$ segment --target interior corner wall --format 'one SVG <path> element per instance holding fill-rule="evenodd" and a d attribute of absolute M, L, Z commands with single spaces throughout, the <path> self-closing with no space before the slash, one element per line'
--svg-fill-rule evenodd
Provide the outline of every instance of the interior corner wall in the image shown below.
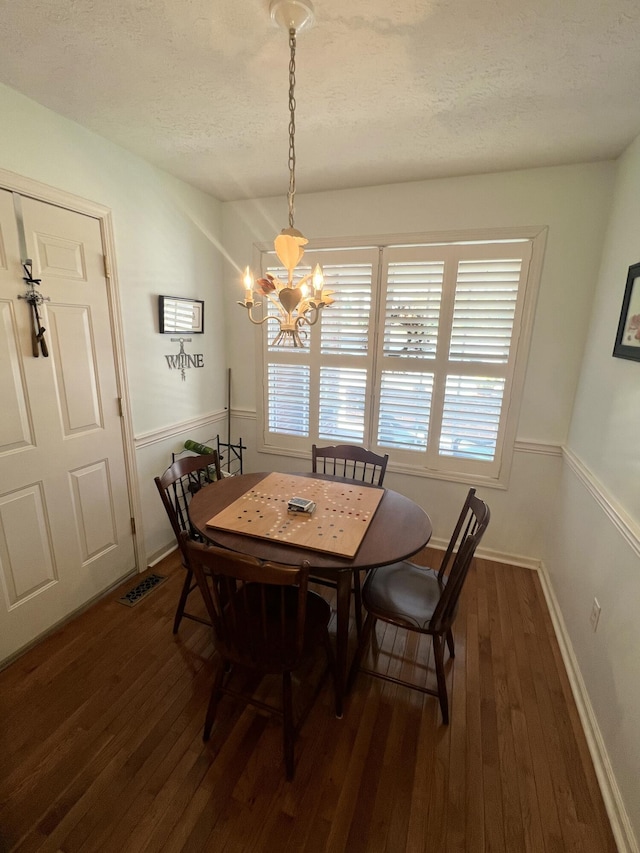
<path fill-rule="evenodd" d="M 586 701 L 592 711 L 596 739 L 602 742 L 603 763 L 612 777 L 612 794 L 621 827 L 620 850 L 636 850 L 640 832 L 640 729 L 637 722 L 640 703 L 640 621 L 637 614 L 640 597 L 640 362 L 612 358 L 628 267 L 640 261 L 640 140 L 639 136 L 619 160 L 612 206 L 567 446 L 565 463 L 550 530 L 549 546 L 544 560 L 586 692 Z M 602 610 L 595 633 L 589 623 L 594 597 Z"/>
<path fill-rule="evenodd" d="M 220 247 L 221 203 L 157 169 L 136 156 L 0 84 L 0 112 L 3 121 L 0 136 L 0 168 L 102 205 L 111 209 L 116 251 L 116 270 L 119 287 L 132 418 L 136 441 L 143 436 L 142 447 L 137 452 L 138 474 L 142 495 L 143 529 L 150 532 L 147 554 L 158 550 L 160 538 L 169 543 L 172 534 L 158 496 L 147 487 L 153 476 L 169 465 L 171 450 L 180 448 L 185 423 L 204 424 L 198 435 L 216 420 L 226 405 L 226 329 L 221 305 L 224 301 Z M 165 355 L 178 353 L 178 345 L 159 333 L 157 296 L 164 294 L 205 300 L 204 335 L 193 335 L 186 351 L 203 354 L 204 367 L 188 370 L 183 381 L 179 370 L 170 370 Z"/>
<path fill-rule="evenodd" d="M 609 162 L 436 180 L 296 196 L 296 224 L 309 239 L 468 231 L 519 226 L 547 227 L 548 233 L 509 489 L 481 489 L 491 506 L 492 522 L 483 541 L 484 550 L 528 565 L 540 560 L 548 520 L 549 496 L 555 494 L 561 467 L 561 448 L 567 437 L 609 211 L 616 164 Z M 241 270 L 253 261 L 252 244 L 272 241 L 286 222 L 287 209 L 285 197 L 223 204 L 223 234 L 229 260 L 225 267 L 229 337 L 229 361 L 233 368 L 232 399 L 234 430 L 246 440 L 248 470 L 308 470 L 309 461 L 257 452 L 262 438 L 257 432 L 256 412 L 262 404 L 261 376 L 256 371 L 259 338 L 235 302 L 242 297 Z M 391 473 L 387 475 L 389 486 L 415 498 L 433 517 L 436 539 L 446 537 L 468 487 L 439 480 Z"/>

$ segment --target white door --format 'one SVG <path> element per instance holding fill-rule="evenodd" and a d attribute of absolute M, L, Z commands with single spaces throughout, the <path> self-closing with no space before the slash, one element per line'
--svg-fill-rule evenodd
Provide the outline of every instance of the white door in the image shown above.
<path fill-rule="evenodd" d="M 0 661 L 14 653 L 135 568 L 135 561 L 108 293 L 99 220 L 23 196 L 20 200 L 27 256 L 33 261 L 33 277 L 42 280 L 37 288 L 48 300 L 40 308 L 49 357 L 33 357 L 31 307 L 17 295 L 26 293 L 13 194 L 0 191 Z"/>

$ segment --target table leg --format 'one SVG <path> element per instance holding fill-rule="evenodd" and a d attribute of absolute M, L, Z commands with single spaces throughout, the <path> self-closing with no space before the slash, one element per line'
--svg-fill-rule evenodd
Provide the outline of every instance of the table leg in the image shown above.
<path fill-rule="evenodd" d="M 337 609 L 336 632 L 336 651 L 337 681 L 336 714 L 340 719 L 343 714 L 343 701 L 346 689 L 348 645 L 351 588 L 352 584 L 351 572 L 339 571 L 337 581 Z"/>

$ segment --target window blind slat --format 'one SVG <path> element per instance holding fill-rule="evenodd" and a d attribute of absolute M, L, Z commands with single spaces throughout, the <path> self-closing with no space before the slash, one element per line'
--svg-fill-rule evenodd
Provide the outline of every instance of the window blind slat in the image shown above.
<path fill-rule="evenodd" d="M 367 383 L 367 371 L 362 369 L 352 369 L 321 367 L 320 372 L 319 403 L 319 438 L 350 443 L 362 443 L 364 438 L 365 406 Z"/>
<path fill-rule="evenodd" d="M 489 363 L 508 363 L 522 265 L 520 260 L 507 260 L 495 259 L 479 261 L 460 260 L 458 267 L 449 355 L 452 361 L 475 361 Z"/>
<path fill-rule="evenodd" d="M 442 261 L 418 263 L 414 262 L 395 262 L 388 265 L 387 278 L 386 303 L 383 354 L 387 356 L 434 358 L 436 352 L 444 265 Z"/>
<path fill-rule="evenodd" d="M 505 384 L 504 379 L 475 377 L 447 376 L 439 449 L 440 455 L 488 461 L 494 460 L 495 455 Z"/>
<path fill-rule="evenodd" d="M 268 427 L 270 431 L 290 435 L 309 436 L 309 407 L 310 369 L 307 365 L 268 364 Z"/>
<path fill-rule="evenodd" d="M 333 304 L 322 311 L 320 323 L 321 345 L 321 353 L 331 355 L 345 354 L 366 357 L 368 350 L 368 342 L 371 308 L 372 268 L 370 264 L 346 264 L 339 266 L 326 263 L 323 268 L 326 288 L 335 291 Z"/>
<path fill-rule="evenodd" d="M 433 386 L 433 374 L 425 373 L 411 373 L 383 371 L 381 377 L 377 443 L 382 447 L 405 449 L 424 449 L 427 445 Z"/>

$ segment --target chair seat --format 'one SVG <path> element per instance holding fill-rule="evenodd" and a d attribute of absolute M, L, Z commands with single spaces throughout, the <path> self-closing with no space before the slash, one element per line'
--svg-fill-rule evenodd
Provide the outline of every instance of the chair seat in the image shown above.
<path fill-rule="evenodd" d="M 434 570 L 403 561 L 373 569 L 368 575 L 362 591 L 363 603 L 367 611 L 376 617 L 413 630 L 428 632 L 431 618 L 439 601 L 444 587 Z"/>

